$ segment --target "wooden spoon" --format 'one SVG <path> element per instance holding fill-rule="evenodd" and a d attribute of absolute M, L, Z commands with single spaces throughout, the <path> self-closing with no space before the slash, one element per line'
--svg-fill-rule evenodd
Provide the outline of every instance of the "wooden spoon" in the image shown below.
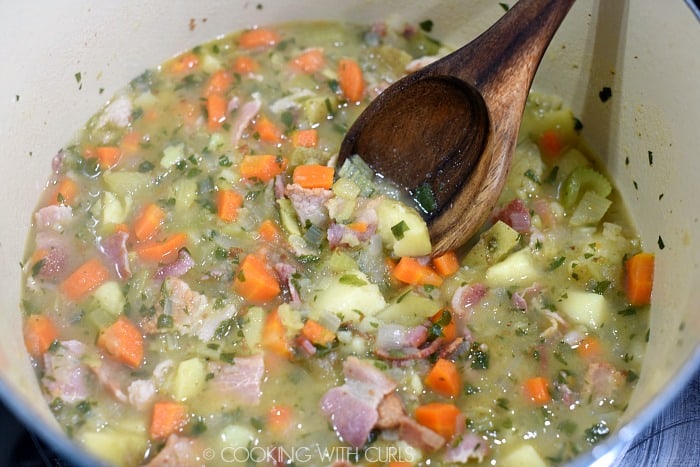
<path fill-rule="evenodd" d="M 503 188 L 515 147 L 526 100 L 535 73 L 546 48 L 575 0 L 520 0 L 496 23 L 473 41 L 447 56 L 398 81 L 381 93 L 358 118 L 346 135 L 339 153 L 339 163 L 357 153 L 373 170 L 408 190 L 424 209 L 424 217 L 428 223 L 434 256 L 463 245 L 487 220 Z"/>

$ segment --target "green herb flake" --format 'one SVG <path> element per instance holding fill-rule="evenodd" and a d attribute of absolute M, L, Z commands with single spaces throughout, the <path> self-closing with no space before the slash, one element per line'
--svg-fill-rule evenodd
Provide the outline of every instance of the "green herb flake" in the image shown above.
<path fill-rule="evenodd" d="M 170 315 L 166 314 L 162 314 L 158 317 L 157 322 L 157 328 L 160 329 L 169 329 L 173 327 L 174 322 L 173 321 L 173 317 Z"/>
<path fill-rule="evenodd" d="M 280 116 L 282 122 L 287 128 L 291 128 L 294 122 L 294 115 L 289 111 L 284 111 Z"/>
<path fill-rule="evenodd" d="M 428 19 L 421 22 L 419 24 L 420 29 L 427 33 L 429 33 L 432 31 L 434 24 L 432 20 Z"/>
<path fill-rule="evenodd" d="M 430 185 L 425 182 L 416 188 L 414 196 L 415 200 L 421 209 L 425 212 L 429 214 L 434 212 L 437 208 L 437 202 L 434 195 L 433 191 Z"/>
<path fill-rule="evenodd" d="M 584 431 L 586 441 L 587 441 L 591 444 L 595 444 L 607 437 L 610 433 L 610 429 L 605 422 L 599 422 Z"/>
<path fill-rule="evenodd" d="M 611 88 L 606 86 L 607 87 L 603 87 L 599 93 L 599 97 L 601 101 L 603 103 L 608 101 L 612 96 L 612 92 Z"/>
<path fill-rule="evenodd" d="M 604 280 L 602 281 L 595 282 L 592 284 L 591 291 L 593 292 L 600 295 L 604 295 L 608 288 L 610 287 L 611 283 L 612 282 Z"/>
<path fill-rule="evenodd" d="M 235 353 L 231 352 L 221 352 L 220 355 L 220 360 L 227 363 L 234 363 Z"/>
<path fill-rule="evenodd" d="M 219 166 L 224 167 L 229 167 L 233 165 L 233 164 L 230 160 L 227 155 L 223 155 L 219 156 L 218 161 Z"/>
<path fill-rule="evenodd" d="M 139 173 L 145 173 L 149 172 L 155 168 L 153 167 L 155 167 L 153 163 L 149 161 L 142 161 L 144 162 L 140 163 L 137 169 Z"/>
<path fill-rule="evenodd" d="M 659 236 L 657 242 L 659 249 L 662 250 L 665 248 L 665 244 L 661 236 Z"/>
<path fill-rule="evenodd" d="M 393 235 L 396 240 L 400 240 L 404 238 L 404 234 L 410 229 L 403 219 L 402 221 L 391 227 L 391 231 Z"/>
<path fill-rule="evenodd" d="M 564 263 L 566 257 L 562 256 L 561 257 L 555 258 L 549 265 L 547 271 L 552 271 L 558 268 Z"/>
<path fill-rule="evenodd" d="M 631 306 L 617 312 L 618 315 L 623 316 L 632 316 L 636 314 L 638 310 L 635 306 Z"/>
<path fill-rule="evenodd" d="M 346 274 L 342 276 L 338 280 L 340 284 L 355 286 L 362 286 L 367 285 L 367 282 L 359 277 L 353 274 Z"/>
<path fill-rule="evenodd" d="M 471 368 L 477 370 L 483 370 L 488 369 L 489 365 L 489 357 L 488 353 L 482 350 L 480 343 L 474 342 L 470 349 L 469 357 L 471 360 Z"/>
<path fill-rule="evenodd" d="M 648 151 L 648 157 L 649 165 L 652 166 L 653 164 L 653 153 L 652 151 Z"/>
<path fill-rule="evenodd" d="M 499 5 L 503 10 L 507 12 L 510 8 L 509 4 L 501 2 Z"/>
<path fill-rule="evenodd" d="M 535 172 L 531 169 L 527 169 L 524 173 L 523 175 L 538 185 L 542 183 L 541 182 L 539 178 Z"/>
<path fill-rule="evenodd" d="M 464 388 L 464 394 L 467 395 L 472 395 L 476 394 L 480 392 L 480 388 L 476 386 L 471 384 L 467 384 Z"/>
<path fill-rule="evenodd" d="M 496 401 L 497 406 L 505 410 L 509 410 L 509 400 L 505 398 L 498 398 Z"/>

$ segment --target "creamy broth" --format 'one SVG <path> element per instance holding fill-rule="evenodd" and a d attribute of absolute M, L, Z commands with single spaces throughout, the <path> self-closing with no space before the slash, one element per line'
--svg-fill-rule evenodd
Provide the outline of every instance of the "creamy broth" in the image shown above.
<path fill-rule="evenodd" d="M 407 25 L 395 20 L 368 26 L 333 23 L 287 23 L 238 32 L 198 46 L 137 77 L 112 98 L 53 159 L 53 174 L 35 212 L 24 265 L 25 339 L 48 403 L 67 434 L 96 455 L 116 464 L 187 465 L 275 464 L 326 465 L 347 461 L 363 465 L 558 464 L 592 447 L 613 429 L 633 390 L 648 337 L 648 284 L 627 272 L 654 259 L 641 252 L 639 239 L 610 180 L 586 150 L 579 134 L 582 125 L 558 98 L 531 92 L 508 182 L 488 223 L 465 249 L 432 259 L 426 226 L 411 198 L 377 179 L 359 158 L 335 168 L 335 155 L 347 128 L 370 100 L 396 79 L 448 51 L 425 33 L 431 24 Z"/>

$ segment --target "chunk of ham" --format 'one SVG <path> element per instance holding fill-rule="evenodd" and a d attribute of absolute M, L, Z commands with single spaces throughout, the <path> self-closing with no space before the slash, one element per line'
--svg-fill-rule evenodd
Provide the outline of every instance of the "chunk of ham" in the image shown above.
<path fill-rule="evenodd" d="M 531 226 L 531 219 L 529 211 L 524 202 L 520 199 L 515 199 L 511 201 L 503 208 L 496 213 L 494 221 L 500 220 L 507 224 L 519 233 L 529 233 Z"/>
<path fill-rule="evenodd" d="M 111 358 L 102 358 L 88 364 L 89 369 L 93 372 L 100 384 L 119 401 L 126 402 L 128 399 L 125 389 L 127 383 L 131 378 L 131 371 L 117 361 Z"/>
<path fill-rule="evenodd" d="M 89 369 L 81 360 L 86 351 L 86 345 L 76 340 L 61 341 L 55 350 L 48 352 L 44 355 L 44 375 L 41 383 L 53 400 L 59 398 L 66 403 L 73 404 L 86 399 L 89 394 Z"/>
<path fill-rule="evenodd" d="M 64 228 L 73 220 L 72 208 L 68 206 L 49 205 L 40 209 L 34 214 L 34 221 L 36 229 L 36 249 L 44 252 L 40 265 L 34 273 L 38 278 L 57 283 L 68 275 L 68 265 L 69 257 L 68 253 L 71 249 L 71 240 L 63 235 Z"/>
<path fill-rule="evenodd" d="M 449 448 L 443 456 L 443 460 L 449 463 L 466 463 L 471 460 L 475 460 L 480 463 L 488 456 L 490 450 L 488 444 L 485 440 L 473 433 L 466 433 L 461 436 L 461 439 L 457 445 Z"/>
<path fill-rule="evenodd" d="M 192 290 L 187 283 L 177 277 L 167 276 L 163 284 L 163 299 L 156 308 L 157 312 L 141 321 L 141 328 L 148 334 L 152 334 L 169 331 L 170 329 L 158 329 L 158 318 L 164 314 L 171 316 L 174 328 L 182 334 L 193 335 L 206 342 L 212 339 L 217 328 L 223 321 L 231 318 L 235 315 L 236 311 L 232 305 L 221 309 L 215 309 L 209 302 L 206 296 Z"/>
<path fill-rule="evenodd" d="M 472 340 L 470 331 L 468 327 L 469 322 L 475 307 L 483 300 L 488 290 L 484 284 L 478 283 L 463 285 L 455 290 L 451 301 L 451 305 L 456 326 L 458 334 L 468 340 Z"/>
<path fill-rule="evenodd" d="M 179 277 L 188 272 L 191 268 L 195 266 L 195 261 L 186 249 L 182 248 L 178 253 L 176 260 L 160 267 L 156 272 L 154 276 L 155 280 L 162 280 L 168 277 Z"/>
<path fill-rule="evenodd" d="M 340 439 L 354 447 L 361 447 L 367 442 L 369 434 L 379 420 L 378 407 L 383 398 L 396 389 L 396 383 L 386 376 L 372 364 L 351 356 L 343 364 L 345 383 L 341 386 L 330 389 L 323 397 L 320 404 L 322 411 L 333 427 Z"/>
<path fill-rule="evenodd" d="M 258 112 L 259 112 L 262 105 L 260 99 L 253 99 L 246 102 L 237 109 L 236 114 L 231 123 L 231 142 L 232 146 L 237 147 L 242 137 L 245 130 Z"/>
<path fill-rule="evenodd" d="M 35 214 L 34 218 L 37 231 L 53 230 L 58 232 L 63 231 L 65 224 L 69 223 L 73 218 L 72 208 L 70 206 L 56 205 L 49 205 L 38 210 Z"/>
<path fill-rule="evenodd" d="M 435 451 L 444 445 L 446 440 L 439 434 L 420 424 L 416 421 L 408 416 L 401 400 L 399 396 L 394 393 L 390 393 L 381 401 L 378 407 L 378 411 L 379 417 L 375 427 L 381 429 L 397 429 L 399 438 L 415 447 L 425 451 Z"/>
<path fill-rule="evenodd" d="M 99 249 L 106 261 L 112 268 L 120 279 L 128 279 L 131 275 L 127 246 L 127 242 L 129 237 L 129 233 L 122 231 L 118 231 L 100 240 L 99 245 Z"/>
<path fill-rule="evenodd" d="M 582 391 L 582 398 L 593 400 L 593 403 L 601 405 L 606 402 L 613 402 L 619 390 L 624 384 L 626 380 L 626 376 L 624 372 L 616 369 L 613 365 L 603 362 L 594 362 L 589 365 L 584 378 L 584 383 Z"/>
<path fill-rule="evenodd" d="M 301 304 L 301 298 L 292 280 L 293 276 L 296 272 L 296 268 L 292 265 L 282 261 L 275 264 L 274 268 L 278 275 L 281 282 L 285 284 L 292 304 Z"/>
<path fill-rule="evenodd" d="M 257 405 L 260 401 L 262 394 L 261 386 L 265 368 L 262 354 L 258 354 L 248 357 L 235 357 L 232 364 L 213 362 L 209 363 L 209 371 L 213 374 L 213 378 L 209 382 L 211 388 L 245 405 Z"/>
<path fill-rule="evenodd" d="M 290 200 L 302 225 L 306 225 L 307 221 L 316 226 L 325 228 L 328 224 L 329 216 L 325 203 L 334 196 L 332 191 L 324 188 L 314 188 L 312 189 L 304 188 L 297 184 L 288 184 L 285 189 L 285 194 Z"/>
<path fill-rule="evenodd" d="M 193 438 L 185 437 L 173 434 L 168 437 L 165 445 L 161 450 L 147 465 L 150 467 L 193 467 L 205 465 L 205 460 L 201 457 L 204 450 L 204 448 L 199 441 Z"/>

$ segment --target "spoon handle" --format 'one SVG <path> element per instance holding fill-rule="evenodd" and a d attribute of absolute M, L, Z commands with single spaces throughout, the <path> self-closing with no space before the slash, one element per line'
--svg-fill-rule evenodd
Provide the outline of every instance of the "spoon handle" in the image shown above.
<path fill-rule="evenodd" d="M 433 71 L 442 74 L 456 76 L 480 90 L 487 104 L 497 94 L 505 98 L 509 94 L 502 91 L 504 87 L 523 89 L 529 89 L 541 59 L 552 38 L 575 0 L 519 0 L 503 17 L 482 34 L 438 63 Z"/>

